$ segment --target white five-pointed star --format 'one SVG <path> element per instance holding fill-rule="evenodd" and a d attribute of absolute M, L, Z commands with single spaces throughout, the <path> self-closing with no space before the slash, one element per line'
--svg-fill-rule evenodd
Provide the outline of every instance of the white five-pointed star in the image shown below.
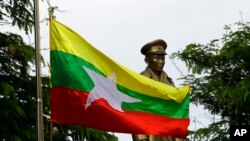
<path fill-rule="evenodd" d="M 121 105 L 122 102 L 138 102 L 141 100 L 136 99 L 125 94 L 119 91 L 116 86 L 116 77 L 114 73 L 113 73 L 107 78 L 104 77 L 85 67 L 82 68 L 88 73 L 94 83 L 95 87 L 91 90 L 89 95 L 87 99 L 85 109 L 86 109 L 90 106 L 92 102 L 98 99 L 103 98 L 108 102 L 111 107 L 119 111 L 123 112 Z"/>

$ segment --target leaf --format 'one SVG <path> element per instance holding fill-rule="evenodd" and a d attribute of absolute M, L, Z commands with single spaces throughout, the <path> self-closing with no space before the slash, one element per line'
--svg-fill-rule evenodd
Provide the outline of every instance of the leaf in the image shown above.
<path fill-rule="evenodd" d="M 5 82 L 0 82 L 0 95 L 3 95 L 5 97 L 12 95 L 15 91 L 13 87 L 7 83 Z"/>

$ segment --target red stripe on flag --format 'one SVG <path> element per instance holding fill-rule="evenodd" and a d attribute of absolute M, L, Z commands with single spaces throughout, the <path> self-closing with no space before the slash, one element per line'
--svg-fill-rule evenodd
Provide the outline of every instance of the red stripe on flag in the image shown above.
<path fill-rule="evenodd" d="M 125 133 L 138 134 L 152 134 L 156 135 L 169 136 L 181 138 L 186 138 L 187 134 L 187 128 L 189 124 L 189 118 L 171 118 L 150 113 L 135 111 L 127 111 L 121 112 L 114 109 L 103 99 L 95 100 L 86 110 L 85 107 L 86 100 L 89 94 L 88 92 L 79 91 L 62 87 L 55 87 L 51 89 L 51 121 L 55 123 L 81 125 L 86 127 L 90 127 L 108 131 Z"/>

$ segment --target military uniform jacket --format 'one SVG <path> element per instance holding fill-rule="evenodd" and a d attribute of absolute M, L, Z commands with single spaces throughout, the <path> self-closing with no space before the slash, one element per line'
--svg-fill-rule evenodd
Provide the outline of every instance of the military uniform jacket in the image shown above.
<path fill-rule="evenodd" d="M 162 72 L 159 78 L 154 73 L 148 66 L 142 73 L 141 71 L 141 74 L 152 79 L 157 81 L 162 82 L 169 85 L 175 86 L 171 77 L 168 76 L 166 72 L 162 71 Z"/>

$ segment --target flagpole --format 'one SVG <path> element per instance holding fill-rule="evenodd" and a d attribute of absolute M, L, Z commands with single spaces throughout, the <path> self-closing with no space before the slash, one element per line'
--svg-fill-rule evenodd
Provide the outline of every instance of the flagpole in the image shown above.
<path fill-rule="evenodd" d="M 35 31 L 35 49 L 36 71 L 36 78 L 37 96 L 37 126 L 36 124 L 37 132 L 37 141 L 42 141 L 44 140 L 43 131 L 43 103 L 42 90 L 41 85 L 42 87 L 42 82 L 40 74 L 41 70 L 40 71 L 41 66 L 40 61 L 41 63 L 40 46 L 40 31 L 39 14 L 39 0 L 34 0 L 34 9 Z"/>

